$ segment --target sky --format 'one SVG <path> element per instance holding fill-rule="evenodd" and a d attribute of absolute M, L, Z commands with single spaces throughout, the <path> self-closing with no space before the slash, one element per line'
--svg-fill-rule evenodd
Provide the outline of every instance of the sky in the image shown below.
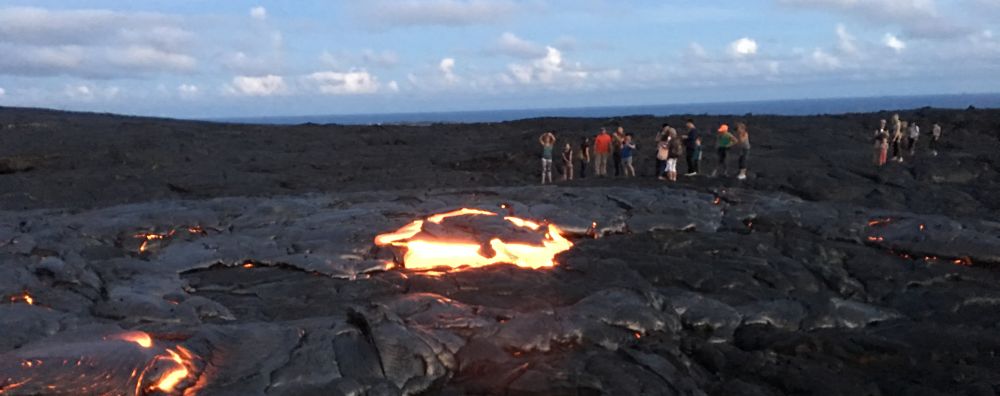
<path fill-rule="evenodd" d="M 303 0 L 244 1 L 164 0 L 6 0 L 0 3 L 0 106 L 22 106 L 176 117 L 242 117 L 546 108 L 746 101 L 781 99 L 1000 92 L 1000 0 L 668 0 L 650 1 L 576 0 L 369 0 L 365 1 Z"/>

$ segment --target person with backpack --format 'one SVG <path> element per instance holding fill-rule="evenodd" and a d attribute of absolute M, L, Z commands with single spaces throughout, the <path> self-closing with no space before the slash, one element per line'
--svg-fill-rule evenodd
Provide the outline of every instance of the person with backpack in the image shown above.
<path fill-rule="evenodd" d="M 653 147 L 657 147 L 662 138 L 669 135 L 669 131 L 672 129 L 668 123 L 663 123 L 661 126 L 661 130 L 657 132 L 652 142 Z M 654 174 L 658 176 L 663 174 L 664 169 L 663 168 L 664 164 L 659 163 L 658 154 L 655 150 L 653 154 L 656 166 Z"/>
<path fill-rule="evenodd" d="M 551 183 L 553 182 L 552 175 L 553 152 L 556 141 L 555 135 L 551 132 L 545 132 L 539 137 L 539 141 L 542 146 L 542 184 Z"/>
<path fill-rule="evenodd" d="M 734 144 L 735 137 L 729 132 L 729 128 L 727 124 L 722 124 L 718 129 L 717 147 L 718 161 L 718 165 L 711 175 L 714 177 L 720 173 L 720 169 L 723 177 L 728 176 L 727 161 L 728 152 Z"/>
<path fill-rule="evenodd" d="M 668 171 L 668 160 L 670 156 L 670 138 L 669 134 L 660 134 L 658 138 L 656 149 L 656 160 L 657 170 L 656 174 L 659 180 L 666 180 L 666 176 Z"/>

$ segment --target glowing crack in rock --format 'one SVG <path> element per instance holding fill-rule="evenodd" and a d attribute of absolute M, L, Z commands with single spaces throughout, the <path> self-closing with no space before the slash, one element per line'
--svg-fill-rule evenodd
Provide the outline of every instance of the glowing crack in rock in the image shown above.
<path fill-rule="evenodd" d="M 118 395 L 193 394 L 188 387 L 195 383 L 196 364 L 200 359 L 181 345 L 166 347 L 158 345 L 149 334 L 141 331 L 129 331 L 95 338 L 51 343 L 43 342 L 0 355 L 0 395 L 13 394 Z"/>
<path fill-rule="evenodd" d="M 467 240 L 444 240 L 424 235 L 426 223 L 443 224 L 446 219 L 465 216 L 499 216 L 495 212 L 466 208 L 429 216 L 424 220 L 416 220 L 393 232 L 382 234 L 375 237 L 375 244 L 380 247 L 391 246 L 405 249 L 402 261 L 405 268 L 413 270 L 427 270 L 440 267 L 482 267 L 502 263 L 513 264 L 523 268 L 538 269 L 556 266 L 554 256 L 571 248 L 574 244 L 564 237 L 562 231 L 555 224 L 547 224 L 512 216 L 502 217 L 512 226 L 522 231 L 532 233 L 543 233 L 540 244 L 505 241 L 499 237 L 491 237 L 487 244 L 489 248 L 485 253 L 483 244 Z"/>

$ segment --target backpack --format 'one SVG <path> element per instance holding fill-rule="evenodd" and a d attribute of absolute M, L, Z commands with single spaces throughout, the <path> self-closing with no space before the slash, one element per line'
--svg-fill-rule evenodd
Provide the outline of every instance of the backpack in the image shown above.
<path fill-rule="evenodd" d="M 657 160 L 666 161 L 669 157 L 669 150 L 670 146 L 668 142 L 661 142 L 657 146 L 657 152 L 656 156 Z"/>

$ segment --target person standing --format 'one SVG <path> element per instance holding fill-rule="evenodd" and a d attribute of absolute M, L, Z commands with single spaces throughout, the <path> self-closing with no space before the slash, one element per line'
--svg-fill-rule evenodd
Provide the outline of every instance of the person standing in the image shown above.
<path fill-rule="evenodd" d="M 934 123 L 932 129 L 932 134 L 930 142 L 930 148 L 933 156 L 937 156 L 938 154 L 937 148 L 941 137 L 942 131 L 941 127 L 938 123 Z"/>
<path fill-rule="evenodd" d="M 742 123 L 737 123 L 736 145 L 738 150 L 738 160 L 739 172 L 737 178 L 739 180 L 745 180 L 747 177 L 747 164 L 749 153 L 751 147 L 747 128 L 745 124 L 741 122 Z"/>
<path fill-rule="evenodd" d="M 553 182 L 552 175 L 553 152 L 556 141 L 555 135 L 551 132 L 545 132 L 539 137 L 539 141 L 542 146 L 542 184 L 551 183 Z"/>
<path fill-rule="evenodd" d="M 916 155 L 915 154 L 917 144 L 920 134 L 920 129 L 917 123 L 913 122 L 908 129 L 908 138 L 909 152 L 910 156 Z"/>
<path fill-rule="evenodd" d="M 880 127 L 875 131 L 874 138 L 874 149 L 873 161 L 876 167 L 884 166 L 887 160 L 887 154 L 890 137 L 888 129 L 886 127 L 886 120 L 882 119 L 880 122 Z"/>
<path fill-rule="evenodd" d="M 718 164 L 716 168 L 713 172 L 713 177 L 719 174 L 721 169 L 721 174 L 724 178 L 728 176 L 727 159 L 728 153 L 730 149 L 734 144 L 735 137 L 729 132 L 729 128 L 727 124 L 723 124 L 717 129 L 718 135 L 717 144 Z"/>
<path fill-rule="evenodd" d="M 562 153 L 562 180 L 566 181 L 569 180 L 573 180 L 573 175 L 574 171 L 573 166 L 573 152 L 572 147 L 570 143 L 566 143 Z"/>
<path fill-rule="evenodd" d="M 614 169 L 614 175 L 617 177 L 622 175 L 623 167 L 623 150 L 625 137 L 624 128 L 619 126 L 612 136 L 612 158 Z"/>
<path fill-rule="evenodd" d="M 698 159 L 695 153 L 700 154 L 700 139 L 698 131 L 695 126 L 693 120 L 688 119 L 686 123 L 687 133 L 685 140 L 687 159 L 687 176 L 694 176 L 698 174 L 699 157 Z"/>
<path fill-rule="evenodd" d="M 653 147 L 658 147 L 661 140 L 664 136 L 669 136 L 669 131 L 672 129 L 668 123 L 662 123 L 660 132 L 658 131 L 653 142 Z M 660 163 L 659 154 L 658 152 L 654 150 L 654 157 L 656 168 L 655 175 L 659 176 L 663 175 L 664 169 L 664 164 Z"/>
<path fill-rule="evenodd" d="M 591 156 L 590 139 L 585 137 L 583 141 L 582 141 L 578 155 L 578 159 L 580 163 L 580 178 L 582 179 L 586 178 L 586 171 L 590 164 Z"/>
<path fill-rule="evenodd" d="M 611 155 L 612 139 L 605 128 L 601 128 L 601 133 L 594 139 L 594 151 L 596 159 L 595 164 L 595 175 L 600 176 L 607 176 L 607 163 Z"/>
<path fill-rule="evenodd" d="M 876 166 L 880 166 L 885 165 L 885 153 L 882 147 L 884 142 L 886 150 L 889 146 L 889 131 L 886 127 L 886 123 L 883 118 L 879 123 L 878 129 L 876 129 L 872 139 L 872 163 Z"/>
<path fill-rule="evenodd" d="M 666 162 L 666 168 L 667 178 L 671 181 L 677 181 L 677 164 L 680 158 L 685 155 L 685 148 L 675 129 L 670 128 L 669 134 L 667 138 L 668 140 L 668 158 Z"/>
<path fill-rule="evenodd" d="M 656 154 L 657 170 L 656 174 L 659 180 L 664 180 L 668 170 L 667 162 L 670 156 L 669 135 L 661 134 L 657 143 L 656 150 Z"/>
<path fill-rule="evenodd" d="M 626 134 L 622 144 L 621 155 L 623 168 L 623 172 L 626 177 L 630 176 L 635 178 L 636 174 L 633 163 L 633 159 L 636 148 L 636 145 L 633 140 L 633 136 L 630 134 Z"/>
<path fill-rule="evenodd" d="M 895 162 L 903 162 L 902 153 L 902 142 L 904 134 L 903 133 L 905 127 L 903 122 L 900 119 L 898 114 L 894 114 L 892 117 L 892 131 L 890 139 L 890 143 L 892 146 L 892 160 Z"/>

